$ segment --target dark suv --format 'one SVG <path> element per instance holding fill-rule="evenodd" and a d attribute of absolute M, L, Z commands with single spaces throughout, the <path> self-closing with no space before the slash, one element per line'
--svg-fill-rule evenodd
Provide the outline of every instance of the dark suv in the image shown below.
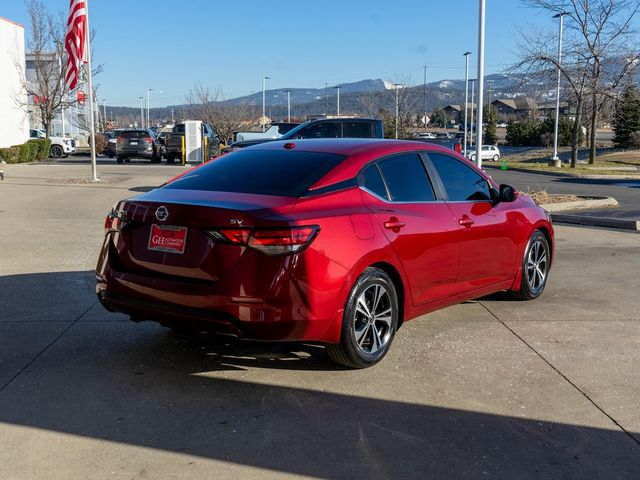
<path fill-rule="evenodd" d="M 384 138 L 383 124 L 381 120 L 364 118 L 334 118 L 332 119 L 323 119 L 313 120 L 302 124 L 291 130 L 277 140 L 303 139 L 312 138 Z M 226 152 L 274 140 L 272 139 L 261 139 L 249 140 L 230 144 L 230 145 L 222 151 Z"/>
<path fill-rule="evenodd" d="M 122 163 L 131 159 L 129 158 L 143 158 L 150 159 L 152 163 L 159 163 L 162 157 L 161 150 L 161 146 L 155 134 L 152 130 L 142 129 L 132 129 L 122 131 L 117 139 L 116 146 L 116 153 L 117 163 Z"/>

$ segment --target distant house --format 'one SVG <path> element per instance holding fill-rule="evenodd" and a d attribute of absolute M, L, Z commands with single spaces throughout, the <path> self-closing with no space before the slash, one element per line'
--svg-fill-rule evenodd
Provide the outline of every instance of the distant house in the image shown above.
<path fill-rule="evenodd" d="M 464 122 L 464 109 L 462 105 L 456 104 L 450 104 L 443 108 L 443 111 L 445 112 L 448 122 L 458 124 Z M 477 104 L 473 103 L 474 104 L 468 103 L 468 120 L 470 120 L 471 110 L 473 106 L 475 117 L 476 113 Z"/>
<path fill-rule="evenodd" d="M 551 102 L 542 103 L 538 105 L 538 114 L 542 117 L 546 117 L 550 114 L 555 115 L 556 103 L 555 101 Z M 575 113 L 567 102 L 563 102 L 561 101 L 559 105 L 559 117 L 567 117 Z"/>
<path fill-rule="evenodd" d="M 539 108 L 539 107 L 535 99 L 523 96 L 510 99 L 497 99 L 492 102 L 492 106 L 495 108 L 497 115 L 499 121 L 506 121 L 514 119 L 527 117 L 536 114 Z"/>

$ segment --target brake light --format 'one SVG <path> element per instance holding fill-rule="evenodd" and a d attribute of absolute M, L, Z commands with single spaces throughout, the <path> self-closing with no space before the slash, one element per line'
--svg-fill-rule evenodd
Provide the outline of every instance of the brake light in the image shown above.
<path fill-rule="evenodd" d="M 106 216 L 104 225 L 105 233 L 117 232 L 121 231 L 125 223 L 125 211 L 119 210 L 114 206 L 111 210 Z"/>
<path fill-rule="evenodd" d="M 461 153 L 461 145 L 459 143 L 455 143 L 457 144 L 454 144 L 454 151 L 458 153 Z"/>
<path fill-rule="evenodd" d="M 300 252 L 312 242 L 319 230 L 319 226 L 296 226 L 284 228 L 258 228 L 254 229 L 244 228 L 224 228 L 206 231 L 213 239 L 227 243 L 244 246 L 257 250 L 268 255 L 284 255 Z"/>
<path fill-rule="evenodd" d="M 153 141 L 151 137 L 144 137 L 143 140 L 144 141 L 150 144 L 154 142 Z"/>
<path fill-rule="evenodd" d="M 119 136 L 117 139 L 117 143 L 119 144 L 123 143 L 125 139 L 123 138 L 125 137 Z"/>

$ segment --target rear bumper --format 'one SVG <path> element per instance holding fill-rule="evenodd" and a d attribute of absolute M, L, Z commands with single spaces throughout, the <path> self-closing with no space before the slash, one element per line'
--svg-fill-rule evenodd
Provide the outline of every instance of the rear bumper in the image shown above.
<path fill-rule="evenodd" d="M 142 158 L 149 158 L 149 159 L 154 157 L 154 153 L 153 149 L 149 150 L 145 149 L 133 150 L 135 149 L 122 149 L 120 148 L 116 150 L 117 156 L 125 158 L 131 157 Z"/>
<path fill-rule="evenodd" d="M 246 292 L 251 279 L 245 278 L 237 283 L 232 278 L 223 284 L 188 278 L 118 271 L 118 261 L 110 261 L 102 255 L 96 273 L 96 292 L 101 303 L 107 310 L 119 312 L 131 316 L 133 320 L 153 320 L 170 327 L 185 328 L 200 332 L 228 334 L 241 338 L 271 341 L 314 341 L 334 343 L 339 340 L 339 326 L 336 321 L 341 319 L 343 277 L 335 270 L 343 268 L 335 265 L 328 272 L 309 268 L 301 278 L 303 272 L 289 271 L 274 278 L 265 271 L 246 275 L 261 275 L 269 286 L 269 290 Z M 320 288 L 313 288 L 313 279 L 309 278 L 310 271 L 332 278 L 332 285 L 322 281 Z"/>

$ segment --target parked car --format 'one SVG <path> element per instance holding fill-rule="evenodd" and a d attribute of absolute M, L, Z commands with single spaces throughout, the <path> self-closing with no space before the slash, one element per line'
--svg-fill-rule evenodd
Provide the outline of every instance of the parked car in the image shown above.
<path fill-rule="evenodd" d="M 535 299 L 544 292 L 554 252 L 554 232 L 548 216 L 531 198 L 495 181 L 451 150 L 421 142 L 389 140 L 279 140 L 236 151 L 187 171 L 157 189 L 117 203 L 105 219 L 105 238 L 96 269 L 98 299 L 107 310 L 129 314 L 133 320 L 153 320 L 169 327 L 268 340 L 324 342 L 332 360 L 356 369 L 373 365 L 386 355 L 397 329 L 409 320 L 439 308 L 505 290 L 522 299 Z"/>
<path fill-rule="evenodd" d="M 384 138 L 384 133 L 382 120 L 363 118 L 335 118 L 333 119 L 319 119 L 306 122 L 291 130 L 279 138 L 281 140 L 323 138 Z M 227 147 L 222 151 L 225 153 L 274 140 L 261 138 L 242 142 L 234 142 Z"/>
<path fill-rule="evenodd" d="M 107 158 L 112 158 L 116 156 L 117 139 L 125 129 L 116 129 L 110 132 L 105 132 L 105 135 L 107 135 L 108 142 L 106 147 L 103 153 L 109 157 Z"/>
<path fill-rule="evenodd" d="M 431 132 L 420 132 L 415 134 L 415 138 L 419 138 L 434 139 L 436 138 L 436 134 Z"/>
<path fill-rule="evenodd" d="M 497 146 L 491 145 L 483 145 L 481 151 L 481 160 L 490 160 L 496 162 L 500 160 L 501 156 L 500 152 Z M 475 161 L 476 157 L 476 150 L 473 148 L 467 150 L 466 155 L 471 161 Z"/>
<path fill-rule="evenodd" d="M 56 136 L 49 136 L 51 143 L 49 156 L 53 158 L 60 158 L 67 157 L 68 155 L 76 152 L 75 140 Z M 46 131 L 38 129 L 30 129 L 30 138 L 42 139 L 46 138 Z"/>
<path fill-rule="evenodd" d="M 496 126 L 498 128 L 507 128 L 508 126 L 509 125 L 505 122 L 499 122 L 501 123 L 497 123 Z"/>
<path fill-rule="evenodd" d="M 161 147 L 153 131 L 149 129 L 128 129 L 122 131 L 118 137 L 116 143 L 116 153 L 117 163 L 129 162 L 131 158 L 141 158 L 150 159 L 152 163 L 159 163 L 161 160 Z"/>
<path fill-rule="evenodd" d="M 235 135 L 235 141 L 243 141 L 259 139 L 278 139 L 301 123 L 287 122 L 272 122 L 269 127 L 263 132 L 237 132 Z"/>

